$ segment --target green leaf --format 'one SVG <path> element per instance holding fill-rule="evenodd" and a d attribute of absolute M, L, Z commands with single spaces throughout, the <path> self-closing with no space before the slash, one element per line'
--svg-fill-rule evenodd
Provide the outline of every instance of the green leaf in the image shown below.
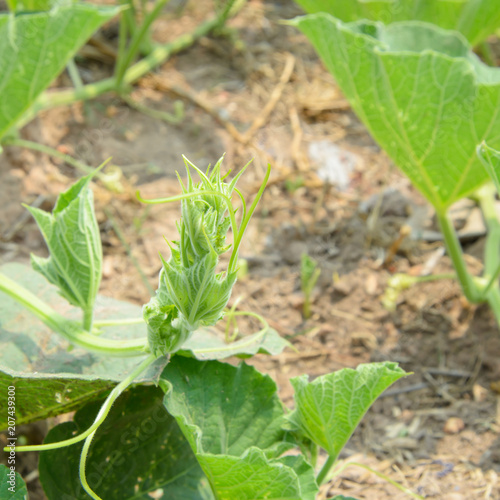
<path fill-rule="evenodd" d="M 165 405 L 170 414 L 174 416 L 190 444 L 218 499 L 299 499 L 312 500 L 318 490 L 314 480 L 312 468 L 307 463 L 284 459 L 268 459 L 264 450 L 278 446 L 283 442 L 285 435 L 282 428 L 284 412 L 276 391 L 276 385 L 269 377 L 242 363 L 237 367 L 215 361 L 201 362 L 176 356 L 163 372 L 160 383 L 166 390 Z"/>
<path fill-rule="evenodd" d="M 201 466 L 207 475 L 219 500 L 256 500 L 260 499 L 293 500 L 314 500 L 318 490 L 314 478 L 314 472 L 309 464 L 301 457 L 287 457 L 295 460 L 268 460 L 263 451 L 252 446 L 242 457 L 237 457 L 225 455 L 196 454 Z M 309 488 L 302 488 L 298 473 L 293 469 L 299 460 L 304 469 L 302 478 Z"/>
<path fill-rule="evenodd" d="M 469 41 L 474 46 L 496 31 L 500 24 L 500 0 L 390 0 L 295 0 L 307 13 L 316 13 L 323 12 L 328 13 L 345 22 L 356 21 L 362 19 L 381 21 L 388 24 L 400 21 L 415 20 L 433 23 L 443 28 L 460 31 Z"/>
<path fill-rule="evenodd" d="M 500 152 L 494 149 L 489 147 L 486 143 L 483 143 L 478 146 L 477 152 L 478 156 L 490 177 L 494 183 L 498 193 L 500 193 Z"/>
<path fill-rule="evenodd" d="M 476 155 L 476 145 L 486 140 L 492 147 L 500 148 L 500 69 L 487 67 L 471 52 L 461 36 L 423 23 L 398 23 L 387 26 L 366 22 L 345 24 L 326 14 L 314 14 L 291 21 L 307 35 L 356 112 L 380 145 L 441 214 L 454 202 L 478 188 L 489 178 Z"/>
<path fill-rule="evenodd" d="M 160 383 L 166 387 L 165 405 L 170 414 L 175 417 L 194 450 L 217 454 L 225 454 L 239 456 L 251 446 L 265 449 L 282 440 L 284 434 L 281 428 L 283 409 L 276 392 L 276 385 L 271 378 L 258 372 L 254 368 L 242 363 L 236 367 L 215 361 L 200 362 L 192 359 L 174 356 L 161 375 Z"/>
<path fill-rule="evenodd" d="M 22 478 L 19 474 L 15 472 L 15 466 L 13 465 L 8 467 L 3 464 L 0 464 L 0 499 L 5 500 L 26 500 L 28 497 L 27 487 Z M 13 466 L 13 469 L 9 468 Z"/>
<path fill-rule="evenodd" d="M 308 382 L 308 376 L 304 375 L 290 379 L 295 391 L 294 397 L 296 409 L 286 417 L 293 429 L 298 431 L 326 450 L 329 455 L 336 457 L 344 446 L 366 412 L 379 395 L 393 383 L 406 375 L 404 371 L 398 367 L 396 363 L 386 362 L 359 365 L 356 370 L 346 368 L 317 378 L 312 382 Z"/>
<path fill-rule="evenodd" d="M 42 258 L 32 255 L 32 265 L 34 269 L 44 275 L 49 282 L 57 286 L 61 294 L 71 304 L 79 307 L 84 311 L 92 311 L 100 283 L 102 270 L 102 249 L 98 224 L 95 216 L 93 202 L 93 194 L 89 186 L 92 175 L 88 175 L 79 180 L 65 192 L 60 194 L 51 215 L 37 208 L 26 207 L 34 217 L 41 231 L 49 249 L 50 257 Z"/>
<path fill-rule="evenodd" d="M 1 294 L 0 303 L 0 407 L 7 407 L 7 386 L 16 386 L 16 417 L 18 425 L 75 410 L 112 387 L 127 376 L 142 358 L 118 358 L 94 354 L 80 348 L 68 350 L 69 344 L 51 331 L 22 306 L 8 296 Z M 24 286 L 52 306 L 60 313 L 69 318 L 77 318 L 80 314 L 78 310 L 70 306 L 44 278 L 26 266 L 18 264 L 9 264 L 0 267 L 0 272 Z M 141 316 L 141 307 L 105 297 L 98 297 L 96 304 L 96 317 L 100 320 Z M 102 337 L 117 339 L 145 338 L 146 328 L 144 324 L 107 328 Z M 138 380 L 157 381 L 166 361 L 161 359 Z M 0 429 L 7 427 L 6 414 L 2 413 L 0 417 Z"/>
<path fill-rule="evenodd" d="M 174 419 L 166 412 L 162 402 L 163 394 L 161 390 L 153 387 L 140 386 L 126 392 L 117 400 L 103 424 L 96 433 L 91 447 L 86 469 L 88 483 L 100 497 L 107 500 L 151 500 L 154 493 L 159 494 L 163 491 L 163 498 L 171 500 L 213 500 L 207 481 L 188 444 Z M 39 468 L 41 482 L 49 500 L 88 500 L 88 496 L 83 490 L 78 476 L 80 453 L 83 444 L 79 443 L 69 447 L 41 452 Z M 96 401 L 79 410 L 71 422 L 60 424 L 49 432 L 45 442 L 54 442 L 70 438 L 74 432 L 80 433 L 92 424 L 102 401 Z"/>
<path fill-rule="evenodd" d="M 70 0 L 17 0 L 14 2 L 15 9 L 17 12 L 22 11 L 24 12 L 29 11 L 46 11 L 50 9 L 56 5 L 56 4 L 60 6 L 65 5 L 71 5 L 73 2 Z"/>
<path fill-rule="evenodd" d="M 0 14 L 0 94 L 2 98 L 0 109 L 0 138 L 4 135 L 28 109 L 38 97 L 62 71 L 69 60 L 98 27 L 118 13 L 118 8 L 99 7 L 89 4 L 76 4 L 52 9 L 50 12 L 22 13 L 17 15 Z"/>

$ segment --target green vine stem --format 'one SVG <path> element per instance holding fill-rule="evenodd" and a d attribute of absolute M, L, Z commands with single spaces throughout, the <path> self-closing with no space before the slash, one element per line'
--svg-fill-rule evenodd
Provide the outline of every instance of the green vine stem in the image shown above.
<path fill-rule="evenodd" d="M 74 158 L 55 149 L 36 142 L 9 136 L 2 139 L 2 145 L 15 146 L 21 147 L 46 154 L 55 158 L 62 160 L 72 166 L 86 174 L 94 173 L 95 169 L 79 161 Z M 95 175 L 100 179 L 104 179 L 106 176 L 100 172 Z"/>
<path fill-rule="evenodd" d="M 60 442 L 37 445 L 15 446 L 16 452 L 31 451 L 46 451 L 66 447 L 86 439 L 89 435 L 93 434 L 106 418 L 110 410 L 112 405 L 123 391 L 132 383 L 134 379 L 150 366 L 156 359 L 155 355 L 150 354 L 121 382 L 115 386 L 106 399 L 100 409 L 93 424 L 85 431 L 78 435 L 66 440 Z M 9 448 L 4 448 L 5 452 Z"/>
<path fill-rule="evenodd" d="M 488 282 L 482 291 L 483 297 L 486 297 L 490 288 L 498 278 L 500 271 L 500 261 L 499 257 L 500 245 L 500 223 L 496 212 L 494 200 L 495 192 L 493 185 L 486 185 L 476 192 L 476 198 L 479 203 L 488 231 L 486 241 L 484 259 L 484 271 L 483 278 Z"/>
<path fill-rule="evenodd" d="M 465 296 L 471 303 L 477 303 L 483 300 L 474 279 L 468 271 L 463 255 L 463 251 L 452 223 L 449 218 L 446 212 L 435 211 L 438 219 L 444 239 L 444 242 L 449 256 L 452 261 L 454 267 L 459 281 Z"/>
<path fill-rule="evenodd" d="M 94 327 L 98 329 L 103 328 L 115 326 L 126 326 L 140 324 L 145 324 L 143 317 L 139 317 L 135 318 L 130 318 L 103 320 L 94 320 Z"/>
<path fill-rule="evenodd" d="M 82 328 L 80 323 L 66 318 L 59 314 L 47 304 L 25 288 L 6 276 L 0 273 L 0 291 L 4 292 L 23 306 L 35 315 L 45 324 L 51 329 L 63 337 L 71 343 L 79 346 L 91 351 L 112 356 L 121 357 L 141 356 L 147 352 L 147 343 L 146 338 L 141 339 L 121 340 L 103 339 L 89 333 Z"/>
<path fill-rule="evenodd" d="M 169 0 L 157 0 L 152 10 L 148 13 L 137 31 L 133 35 L 128 49 L 121 53 L 117 61 L 116 70 L 116 85 L 117 89 L 121 89 L 126 70 L 134 59 L 139 51 L 142 42 L 154 20 L 158 17 L 162 9 Z"/>
<path fill-rule="evenodd" d="M 125 379 L 112 390 L 110 394 L 101 407 L 101 408 L 92 427 L 87 430 L 84 434 L 87 434 L 80 458 L 79 474 L 82 485 L 87 493 L 95 500 L 103 500 L 93 492 L 88 483 L 86 477 L 86 461 L 92 440 L 98 428 L 106 418 L 114 402 L 119 396 L 134 380 L 138 376 L 144 371 L 156 360 L 156 356 L 151 354 Z M 84 436 L 83 435 L 77 436 L 78 437 Z"/>
<path fill-rule="evenodd" d="M 190 33 L 180 36 L 171 42 L 155 47 L 150 54 L 129 68 L 125 73 L 123 79 L 123 84 L 130 85 L 164 62 L 173 55 L 189 47 L 195 42 L 220 26 L 228 13 L 224 12 L 224 19 L 219 15 L 201 24 Z M 33 119 L 39 111 L 58 106 L 68 105 L 81 100 L 88 100 L 108 92 L 118 92 L 117 78 L 114 76 L 95 83 L 87 84 L 80 88 L 49 92 L 43 93 L 28 112 L 16 126 L 20 128 Z M 235 15 L 245 2 L 240 2 L 231 9 L 229 15 Z"/>
<path fill-rule="evenodd" d="M 500 290 L 498 286 L 494 287 L 491 287 L 488 292 L 486 296 L 486 300 L 487 300 L 490 307 L 495 316 L 498 325 L 500 325 Z"/>
<path fill-rule="evenodd" d="M 329 455 L 326 461 L 318 474 L 317 478 L 316 479 L 318 485 L 322 485 L 325 480 L 328 473 L 332 467 L 335 463 L 337 456 L 335 455 Z"/>

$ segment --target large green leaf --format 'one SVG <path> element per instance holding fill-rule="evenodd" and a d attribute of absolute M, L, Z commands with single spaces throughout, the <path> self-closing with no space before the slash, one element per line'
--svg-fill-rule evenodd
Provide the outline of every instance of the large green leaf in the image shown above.
<path fill-rule="evenodd" d="M 7 386 L 16 386 L 16 416 L 18 425 L 74 410 L 113 386 L 127 376 L 142 358 L 120 358 L 97 355 L 80 348 L 68 350 L 69 344 L 51 331 L 29 312 L 8 296 L 0 294 L 0 407 L 6 407 Z M 56 288 L 48 284 L 43 277 L 26 266 L 18 264 L 8 264 L 0 268 L 1 272 L 50 304 L 60 313 L 71 318 L 79 318 L 81 313 L 59 296 Z M 96 304 L 96 318 L 108 319 L 141 316 L 141 308 L 127 303 L 104 297 L 98 297 Z M 145 324 L 108 328 L 102 336 L 115 339 L 146 338 Z M 156 381 L 166 361 L 162 358 L 138 380 Z M 6 413 L 0 416 L 0 428 L 6 427 Z"/>
<path fill-rule="evenodd" d="M 0 13 L 0 93 L 1 97 L 0 108 L 0 138 L 11 127 L 32 104 L 41 92 L 46 89 L 63 69 L 68 61 L 99 26 L 119 13 L 117 8 L 99 7 L 88 3 L 57 7 L 47 12 L 22 13 L 14 15 Z"/>
<path fill-rule="evenodd" d="M 487 180 L 488 176 L 476 155 L 476 146 L 485 139 L 492 147 L 500 148 L 500 69 L 486 66 L 473 54 L 461 36 L 423 23 L 397 23 L 386 27 L 379 23 L 364 22 L 345 24 L 326 14 L 314 14 L 291 21 L 308 36 L 354 109 L 374 137 L 394 161 L 437 209 L 441 213 L 452 203 L 476 189 Z"/>
<path fill-rule="evenodd" d="M 0 500 L 25 500 L 28 498 L 27 488 L 21 476 L 15 472 L 15 465 L 13 465 L 14 469 L 11 469 L 3 464 L 0 464 Z"/>
<path fill-rule="evenodd" d="M 86 469 L 88 483 L 100 497 L 107 500 L 149 500 L 164 491 L 162 498 L 172 500 L 213 500 L 207 480 L 198 464 L 190 447 L 175 421 L 166 411 L 162 403 L 163 392 L 158 388 L 140 386 L 126 392 L 117 400 L 103 424 L 96 433 L 91 447 Z M 81 443 L 69 447 L 42 452 L 39 465 L 40 479 L 49 500 L 88 500 L 88 496 L 83 490 L 78 475 Z M 74 432 L 80 433 L 91 425 L 102 401 L 98 401 L 82 408 L 76 414 L 73 422 L 60 424 L 49 432 L 45 442 L 54 442 L 69 438 Z"/>
<path fill-rule="evenodd" d="M 295 392 L 294 396 L 296 409 L 286 417 L 293 428 L 327 451 L 329 455 L 336 457 L 344 446 L 368 409 L 380 394 L 393 383 L 406 375 L 404 371 L 398 367 L 396 363 L 385 362 L 359 365 L 356 370 L 347 368 L 317 378 L 312 382 L 308 382 L 308 376 L 304 375 L 291 379 Z"/>
<path fill-rule="evenodd" d="M 500 0 L 358 0 L 295 0 L 306 12 L 311 13 L 323 12 L 328 13 L 345 22 L 356 21 L 362 19 L 381 21 L 387 24 L 399 21 L 416 20 L 433 23 L 443 28 L 458 30 L 468 39 L 471 44 L 475 45 L 483 40 L 500 26 Z"/>
<path fill-rule="evenodd" d="M 268 458 L 263 450 L 279 445 L 285 436 L 281 428 L 283 421 L 283 409 L 276 392 L 276 385 L 271 379 L 243 363 L 236 367 L 215 361 L 201 362 L 176 356 L 162 374 L 160 384 L 166 388 L 165 405 L 169 413 L 173 415 L 190 444 L 218 499 L 222 500 L 239 499 L 292 499 L 313 500 L 317 491 L 312 469 L 306 462 L 288 461 L 283 458 Z"/>
<path fill-rule="evenodd" d="M 490 177 L 494 183 L 498 193 L 500 194 L 500 151 L 495 150 L 484 143 L 478 146 L 478 155 Z"/>

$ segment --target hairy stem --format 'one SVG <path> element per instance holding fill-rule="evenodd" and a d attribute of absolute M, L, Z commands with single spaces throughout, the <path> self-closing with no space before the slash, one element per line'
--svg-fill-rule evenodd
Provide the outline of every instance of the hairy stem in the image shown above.
<path fill-rule="evenodd" d="M 142 339 L 124 340 L 103 339 L 91 334 L 84 330 L 78 322 L 64 318 L 47 304 L 25 288 L 6 276 L 0 273 L 0 291 L 8 295 L 39 318 L 45 324 L 56 333 L 62 336 L 71 343 L 97 353 L 120 357 L 140 356 L 145 354 L 147 347 L 147 342 L 146 338 Z"/>
<path fill-rule="evenodd" d="M 123 83 L 127 84 L 131 84 L 161 64 L 171 56 L 185 49 L 220 25 L 220 17 L 217 16 L 203 23 L 190 33 L 181 36 L 169 43 L 155 47 L 149 55 L 128 69 L 125 73 L 123 79 Z M 116 76 L 94 83 L 85 85 L 81 88 L 77 89 L 72 89 L 43 93 L 37 100 L 32 108 L 30 113 L 23 118 L 22 125 L 26 124 L 29 121 L 41 110 L 59 106 L 67 105 L 80 100 L 88 100 L 110 91 L 118 91 Z M 232 10 L 231 15 L 235 14 L 237 10 Z"/>
<path fill-rule="evenodd" d="M 481 302 L 481 297 L 473 278 L 468 271 L 463 255 L 463 251 L 452 223 L 446 213 L 438 211 L 436 213 L 443 234 L 445 246 L 456 271 L 459 282 L 466 297 L 470 302 L 475 303 Z"/>
<path fill-rule="evenodd" d="M 486 287 L 480 292 L 485 299 L 490 288 L 498 278 L 500 271 L 500 260 L 499 256 L 500 246 L 500 223 L 496 211 L 494 202 L 495 190 L 492 185 L 487 185 L 480 189 L 476 194 L 488 231 L 486 241 L 484 257 L 484 270 L 483 277 L 487 282 Z"/>
<path fill-rule="evenodd" d="M 56 449 L 66 447 L 82 441 L 95 432 L 105 419 L 110 411 L 112 405 L 123 391 L 132 383 L 134 379 L 138 376 L 153 363 L 157 358 L 151 354 L 146 358 L 121 382 L 112 390 L 104 402 L 99 411 L 93 424 L 85 431 L 78 435 L 66 440 L 54 443 L 50 443 L 39 445 L 15 446 L 16 452 L 25 451 L 43 451 Z"/>
<path fill-rule="evenodd" d="M 327 475 L 334 464 L 338 456 L 334 455 L 329 455 L 325 463 L 319 473 L 316 479 L 317 480 L 317 484 L 320 485 L 325 481 Z"/>
<path fill-rule="evenodd" d="M 87 331 L 88 332 L 92 332 L 93 320 L 93 309 L 87 309 L 83 311 L 83 319 L 82 323 L 83 329 Z"/>
<path fill-rule="evenodd" d="M 126 326 L 138 324 L 144 324 L 144 317 L 138 317 L 136 318 L 110 319 L 111 320 L 95 320 L 93 324 L 95 328 L 103 328 L 115 326 Z"/>
<path fill-rule="evenodd" d="M 153 9 L 146 17 L 139 28 L 134 34 L 127 50 L 121 55 L 121 60 L 120 58 L 117 65 L 116 80 L 116 85 L 118 89 L 121 88 L 124 79 L 125 73 L 127 69 L 134 59 L 139 51 L 142 42 L 154 20 L 157 18 L 162 9 L 169 0 L 157 0 Z"/>
<path fill-rule="evenodd" d="M 86 477 L 86 461 L 92 440 L 98 428 L 106 418 L 114 402 L 119 396 L 134 380 L 138 376 L 144 371 L 156 360 L 156 356 L 150 355 L 139 365 L 133 371 L 130 375 L 115 387 L 103 404 L 91 428 L 78 437 L 83 436 L 83 434 L 87 434 L 80 458 L 79 474 L 82 485 L 88 494 L 95 500 L 101 500 L 101 498 L 95 494 L 88 484 Z M 90 430 L 93 426 L 94 430 Z"/>
<path fill-rule="evenodd" d="M 2 144 L 5 145 L 16 146 L 37 151 L 62 160 L 81 171 L 87 174 L 93 173 L 95 169 L 85 164 L 66 154 L 62 153 L 56 149 L 50 147 L 33 141 L 25 140 L 13 137 L 8 137 L 2 140 Z M 99 173 L 96 177 L 106 177 Z"/>

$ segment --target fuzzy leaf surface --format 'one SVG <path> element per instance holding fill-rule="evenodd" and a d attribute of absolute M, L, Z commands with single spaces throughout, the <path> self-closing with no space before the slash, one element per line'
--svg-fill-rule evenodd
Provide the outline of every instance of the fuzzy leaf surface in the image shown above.
<path fill-rule="evenodd" d="M 102 264 L 102 249 L 99 229 L 95 215 L 93 203 L 93 194 L 89 186 L 91 174 L 80 179 L 65 192 L 60 194 L 51 214 L 37 208 L 27 207 L 37 223 L 48 247 L 50 254 L 48 258 L 42 258 L 32 255 L 31 259 L 33 268 L 45 276 L 48 281 L 58 287 L 60 292 L 72 305 L 80 307 L 84 311 L 92 310 L 101 280 Z"/>
<path fill-rule="evenodd" d="M 279 446 L 285 436 L 282 428 L 284 412 L 276 391 L 276 385 L 271 379 L 243 363 L 236 367 L 215 361 L 201 362 L 176 356 L 164 371 L 160 382 L 166 393 L 164 402 L 169 413 L 175 417 L 182 431 L 188 440 L 218 499 L 297 499 L 313 500 L 317 491 L 312 470 L 308 464 L 267 457 L 263 450 Z"/>
<path fill-rule="evenodd" d="M 117 8 L 100 7 L 90 4 L 76 4 L 59 7 L 47 12 L 24 12 L 18 15 L 0 14 L 0 94 L 2 98 L 0 104 L 0 138 L 12 127 L 25 111 L 33 104 L 36 99 L 62 71 L 68 61 L 94 32 L 105 22 L 118 13 Z"/>
<path fill-rule="evenodd" d="M 347 368 L 317 378 L 312 382 L 308 382 L 308 376 L 304 375 L 290 379 L 295 391 L 294 397 L 296 409 L 286 417 L 292 427 L 321 447 L 331 456 L 337 456 L 347 442 L 362 418 L 374 401 L 393 383 L 406 375 L 404 371 L 398 367 L 396 363 L 386 362 L 382 363 L 362 364 L 355 370 Z"/>
<path fill-rule="evenodd" d="M 140 362 L 141 358 L 119 358 L 97 355 L 77 347 L 68 351 L 69 343 L 55 334 L 28 311 L 8 296 L 1 294 L 0 305 L 0 407 L 7 407 L 7 387 L 13 384 L 16 388 L 16 416 L 18 425 L 75 410 L 121 381 Z M 0 272 L 22 285 L 51 305 L 59 313 L 74 319 L 80 318 L 82 312 L 70 306 L 42 276 L 26 266 L 18 264 L 8 264 L 0 267 Z M 98 297 L 96 304 L 96 318 L 101 320 L 141 316 L 141 308 L 131 304 L 104 297 Z M 113 339 L 146 338 L 146 325 L 106 328 L 102 336 Z M 166 360 L 159 360 L 141 379 L 145 381 L 157 381 Z M 0 419 L 0 428 L 6 428 L 6 414 L 1 414 Z"/>
<path fill-rule="evenodd" d="M 315 14 L 296 19 L 291 22 L 307 35 L 357 114 L 380 145 L 440 213 L 454 202 L 480 187 L 489 178 L 476 155 L 476 146 L 484 140 L 493 148 L 500 148 L 500 68 L 487 67 L 472 53 L 462 37 L 455 33 L 442 30 L 432 25 L 415 22 L 396 23 L 386 27 L 380 23 L 364 22 L 345 24 L 327 14 Z"/>
<path fill-rule="evenodd" d="M 95 435 L 87 464 L 87 477 L 89 484 L 100 497 L 107 500 L 149 500 L 163 489 L 163 497 L 173 500 L 213 500 L 207 481 L 188 443 L 180 431 L 175 419 L 168 414 L 162 403 L 163 393 L 160 389 L 142 386 L 129 390 L 118 399 L 107 418 Z M 42 452 L 40 456 L 40 479 L 49 500 L 85 500 L 89 498 L 81 486 L 78 476 L 78 466 L 82 442 L 65 448 Z M 81 408 L 76 414 L 74 421 L 60 424 L 49 432 L 45 442 L 53 442 L 69 438 L 74 431 L 81 432 L 91 425 L 102 402 L 98 401 Z"/>
<path fill-rule="evenodd" d="M 5 500 L 26 500 L 28 496 L 27 488 L 25 483 L 21 476 L 16 472 L 14 476 L 15 480 L 15 486 L 13 486 L 8 482 L 11 478 L 9 475 L 10 469 L 6 466 L 4 464 L 0 464 L 0 499 Z"/>
<path fill-rule="evenodd" d="M 473 46 L 482 41 L 495 31 L 500 25 L 500 0 L 430 0 L 424 1 L 416 0 L 295 0 L 307 13 L 316 13 L 323 12 L 328 13 L 345 22 L 350 22 L 365 19 L 380 21 L 388 24 L 400 21 L 415 20 L 432 23 L 446 29 L 460 31 Z"/>

